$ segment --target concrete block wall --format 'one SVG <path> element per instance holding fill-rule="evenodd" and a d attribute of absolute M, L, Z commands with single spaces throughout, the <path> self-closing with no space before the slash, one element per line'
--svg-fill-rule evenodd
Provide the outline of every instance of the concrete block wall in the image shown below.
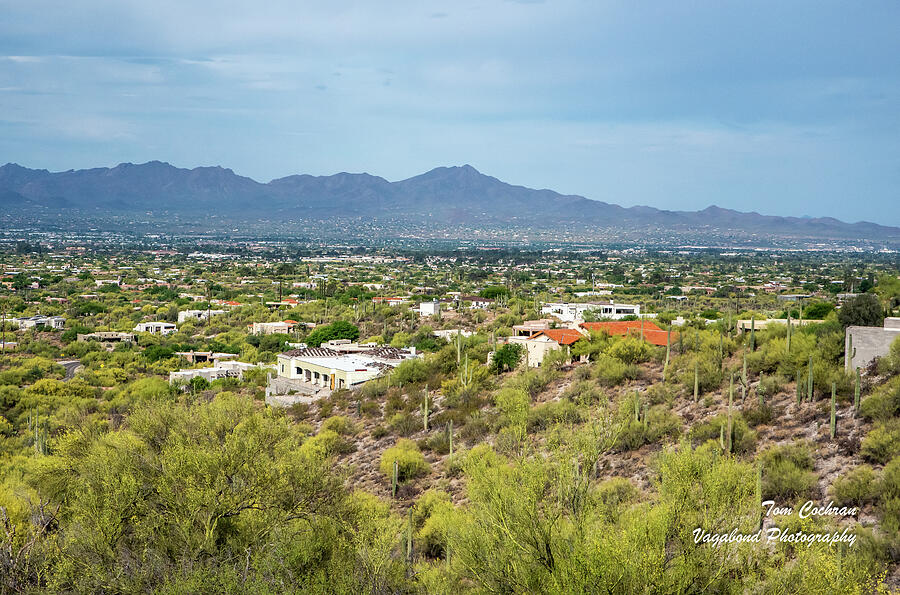
<path fill-rule="evenodd" d="M 873 327 L 851 326 L 846 329 L 845 338 L 845 370 L 851 371 L 858 367 L 865 368 L 875 357 L 881 357 L 887 354 L 893 341 L 900 336 L 900 319 L 886 319 L 886 326 L 888 320 L 898 320 L 898 327 Z M 855 351 L 855 358 L 851 352 L 850 341 L 852 335 L 852 347 Z"/>

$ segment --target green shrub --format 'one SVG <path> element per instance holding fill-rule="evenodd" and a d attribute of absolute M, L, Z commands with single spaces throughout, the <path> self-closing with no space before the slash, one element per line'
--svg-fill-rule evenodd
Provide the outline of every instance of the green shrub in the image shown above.
<path fill-rule="evenodd" d="M 636 501 L 639 497 L 640 491 L 635 487 L 631 481 L 625 478 L 618 477 L 614 477 L 599 483 L 595 491 L 594 496 L 604 517 L 610 521 L 615 520 L 624 506 Z"/>
<path fill-rule="evenodd" d="M 380 459 L 379 469 L 388 479 L 392 479 L 394 462 L 398 463 L 398 481 L 404 482 L 416 477 L 428 474 L 430 470 L 430 466 L 425 460 L 416 443 L 411 440 L 400 438 L 395 446 L 385 450 Z"/>
<path fill-rule="evenodd" d="M 652 346 L 636 337 L 621 337 L 611 345 L 607 350 L 607 354 L 618 359 L 627 364 L 631 364 L 643 362 L 649 360 L 653 352 Z"/>
<path fill-rule="evenodd" d="M 354 423 L 349 420 L 346 416 L 333 416 L 324 421 L 321 427 L 322 430 L 330 430 L 344 436 L 357 434 L 358 429 Z"/>
<path fill-rule="evenodd" d="M 575 404 L 568 400 L 564 399 L 559 401 L 545 403 L 531 408 L 528 413 L 527 420 L 527 428 L 529 432 L 533 432 L 545 430 L 552 425 L 558 423 L 569 424 L 581 422 L 582 417 Z"/>
<path fill-rule="evenodd" d="M 875 500 L 877 493 L 876 475 L 871 466 L 861 465 L 835 480 L 831 487 L 831 494 L 837 504 L 841 506 L 854 506 L 858 507 Z"/>
<path fill-rule="evenodd" d="M 900 417 L 883 422 L 877 422 L 873 428 L 861 442 L 861 454 L 864 459 L 877 463 L 885 463 L 900 454 Z"/>
<path fill-rule="evenodd" d="M 816 484 L 816 475 L 812 472 L 813 464 L 813 456 L 809 445 L 803 441 L 789 444 L 772 446 L 761 454 L 763 469 L 762 491 L 764 499 L 772 499 L 776 501 L 786 501 L 792 498 L 804 498 L 810 496 L 812 491 Z"/>
<path fill-rule="evenodd" d="M 301 448 L 302 451 L 322 452 L 326 456 L 331 456 L 341 454 L 345 454 L 355 451 L 355 444 L 332 430 L 325 430 L 320 432 L 306 441 Z"/>
<path fill-rule="evenodd" d="M 667 436 L 677 436 L 681 428 L 681 422 L 680 418 L 663 405 L 657 405 L 647 410 L 647 418 L 636 421 L 631 416 L 627 419 L 616 441 L 616 447 L 622 450 L 634 450 L 645 444 L 651 444 Z"/>
<path fill-rule="evenodd" d="M 878 421 L 886 421 L 894 417 L 900 416 L 900 375 L 892 379 L 863 400 L 860 405 L 860 414 L 865 418 Z"/>
<path fill-rule="evenodd" d="M 409 436 L 423 426 L 421 421 L 409 413 L 403 412 L 398 412 L 391 417 L 388 422 L 388 426 L 393 433 L 400 436 Z"/>
<path fill-rule="evenodd" d="M 756 440 L 756 433 L 750 429 L 747 422 L 740 413 L 734 413 L 732 419 L 732 448 L 734 453 L 743 454 L 751 451 L 755 448 Z M 704 422 L 694 425 L 690 434 L 691 439 L 701 442 L 709 440 L 714 440 L 718 443 L 723 427 L 727 432 L 727 413 L 722 413 Z"/>
<path fill-rule="evenodd" d="M 628 365 L 621 360 L 601 352 L 592 366 L 594 376 L 602 386 L 611 387 L 617 386 L 625 380 Z"/>
<path fill-rule="evenodd" d="M 563 398 L 568 399 L 582 406 L 590 406 L 606 400 L 606 395 L 593 383 L 587 380 L 581 380 L 569 386 L 563 393 Z M 583 367 L 578 369 L 588 369 L 587 367 Z"/>

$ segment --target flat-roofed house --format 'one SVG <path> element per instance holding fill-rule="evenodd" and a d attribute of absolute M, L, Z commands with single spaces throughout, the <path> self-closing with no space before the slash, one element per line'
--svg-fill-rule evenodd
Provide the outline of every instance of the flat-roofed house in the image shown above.
<path fill-rule="evenodd" d="M 276 367 L 277 376 L 270 378 L 266 391 L 268 403 L 282 405 L 298 401 L 282 399 L 268 399 L 274 396 L 289 396 L 293 393 L 313 399 L 329 395 L 334 390 L 347 389 L 351 390 L 395 367 L 405 360 L 420 357 L 415 348 L 399 349 L 388 346 L 376 346 L 356 351 L 342 351 L 326 347 L 312 347 L 290 350 L 277 356 Z"/>
<path fill-rule="evenodd" d="M 620 319 L 630 316 L 641 316 L 640 305 L 621 304 L 611 301 L 609 302 L 580 302 L 574 303 L 562 302 L 558 303 L 550 302 L 542 304 L 541 313 L 554 316 L 565 322 L 573 322 L 584 320 L 585 313 L 590 311 L 596 316 L 614 319 Z"/>
<path fill-rule="evenodd" d="M 176 324 L 167 322 L 154 321 L 152 322 L 141 322 L 134 327 L 134 332 L 146 332 L 154 334 L 167 335 L 177 332 L 177 328 Z"/>

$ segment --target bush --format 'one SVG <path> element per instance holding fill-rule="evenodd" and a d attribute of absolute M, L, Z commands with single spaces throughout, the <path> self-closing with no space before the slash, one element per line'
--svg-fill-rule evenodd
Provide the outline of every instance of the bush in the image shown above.
<path fill-rule="evenodd" d="M 628 366 L 621 359 L 602 353 L 597 356 L 597 361 L 591 366 L 595 377 L 602 386 L 613 387 L 620 385 L 625 379 Z"/>
<path fill-rule="evenodd" d="M 900 376 L 892 379 L 862 401 L 860 405 L 860 414 L 867 419 L 879 421 L 886 421 L 895 417 L 900 416 Z"/>
<path fill-rule="evenodd" d="M 603 515 L 607 520 L 612 521 L 618 518 L 622 507 L 633 502 L 637 501 L 640 494 L 639 490 L 628 479 L 619 477 L 613 477 L 602 482 L 596 487 L 595 496 Z"/>
<path fill-rule="evenodd" d="M 861 465 L 835 480 L 831 487 L 831 494 L 837 504 L 841 506 L 853 506 L 860 507 L 869 502 L 874 501 L 877 495 L 876 474 L 869 465 Z"/>
<path fill-rule="evenodd" d="M 563 393 L 563 398 L 568 399 L 582 406 L 590 406 L 606 400 L 606 395 L 591 382 L 586 380 L 581 380 L 569 386 Z M 588 369 L 587 367 L 583 367 L 578 369 Z"/>
<path fill-rule="evenodd" d="M 626 414 L 630 416 L 624 425 L 616 441 L 616 447 L 622 450 L 634 450 L 645 444 L 653 443 L 666 436 L 677 436 L 680 431 L 681 425 L 680 418 L 674 414 L 664 405 L 659 405 L 652 407 L 648 410 L 646 419 L 634 420 L 633 415 L 633 403 L 632 399 L 626 399 L 624 407 L 620 406 L 621 414 Z"/>
<path fill-rule="evenodd" d="M 395 446 L 385 450 L 380 459 L 379 469 L 387 478 L 392 479 L 394 462 L 398 463 L 398 481 L 404 482 L 416 477 L 430 473 L 430 467 L 419 450 L 415 442 L 402 438 L 397 441 Z"/>
<path fill-rule="evenodd" d="M 422 422 L 412 415 L 405 412 L 398 412 L 392 416 L 388 422 L 388 426 L 393 433 L 400 436 L 408 436 L 416 431 L 422 426 Z"/>
<path fill-rule="evenodd" d="M 346 436 L 355 434 L 359 431 L 354 423 L 349 420 L 346 416 L 334 416 L 325 420 L 321 427 L 321 431 L 330 430 L 340 435 Z"/>
<path fill-rule="evenodd" d="M 648 360 L 652 354 L 652 347 L 646 342 L 634 337 L 622 337 L 611 345 L 607 350 L 607 354 L 620 360 L 628 364 L 640 363 Z"/>
<path fill-rule="evenodd" d="M 812 472 L 813 464 L 813 457 L 809 445 L 803 442 L 796 442 L 791 444 L 772 446 L 761 455 L 763 468 L 763 476 L 762 489 L 764 499 L 783 500 L 800 497 L 804 498 L 810 496 L 812 491 L 816 484 L 816 475 Z"/>
<path fill-rule="evenodd" d="M 861 442 L 861 454 L 864 459 L 877 463 L 883 464 L 900 454 L 900 418 L 882 422 L 877 422 L 873 428 Z"/>
<path fill-rule="evenodd" d="M 568 400 L 561 400 L 554 402 L 550 402 L 539 405 L 530 409 L 527 418 L 527 428 L 528 432 L 534 432 L 544 430 L 556 423 L 570 424 L 580 422 L 582 417 L 575 404 Z"/>
<path fill-rule="evenodd" d="M 306 343 L 314 347 L 318 347 L 321 343 L 333 340 L 343 339 L 356 340 L 359 336 L 359 329 L 355 326 L 345 321 L 337 321 L 329 325 L 316 328 L 306 339 Z"/>
<path fill-rule="evenodd" d="M 734 413 L 732 419 L 732 448 L 734 453 L 741 454 L 752 451 L 756 443 L 756 433 L 750 429 L 747 422 L 740 413 Z M 723 413 L 693 427 L 690 435 L 693 440 L 704 442 L 708 440 L 714 440 L 718 443 L 724 427 L 727 432 L 727 414 Z"/>
<path fill-rule="evenodd" d="M 400 384 L 404 385 L 417 384 L 425 381 L 428 377 L 428 368 L 424 360 L 417 358 L 402 361 L 394 370 L 391 375 L 391 380 L 392 384 Z"/>

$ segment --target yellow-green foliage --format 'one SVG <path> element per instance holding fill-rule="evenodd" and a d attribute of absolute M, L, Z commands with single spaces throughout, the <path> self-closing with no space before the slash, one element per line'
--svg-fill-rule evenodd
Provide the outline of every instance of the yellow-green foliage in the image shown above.
<path fill-rule="evenodd" d="M 831 493 L 837 504 L 842 505 L 859 507 L 874 500 L 877 495 L 877 477 L 871 466 L 862 465 L 835 479 L 831 487 Z"/>
<path fill-rule="evenodd" d="M 396 462 L 398 467 L 398 481 L 404 481 L 430 473 L 430 466 L 425 460 L 416 443 L 411 440 L 400 438 L 395 446 L 385 450 L 380 459 L 379 469 L 383 475 L 390 479 L 393 474 L 394 463 Z"/>
<path fill-rule="evenodd" d="M 877 463 L 885 463 L 900 454 L 900 417 L 882 422 L 877 422 L 870 432 L 862 439 L 860 452 L 864 459 Z"/>
<path fill-rule="evenodd" d="M 643 362 L 649 360 L 653 352 L 653 348 L 650 344 L 635 337 L 627 336 L 613 339 L 610 346 L 606 349 L 606 354 L 618 359 L 627 364 L 631 364 Z"/>
<path fill-rule="evenodd" d="M 764 499 L 772 499 L 787 504 L 794 499 L 803 499 L 809 496 L 816 483 L 816 477 L 812 470 L 813 466 L 813 459 L 810 445 L 799 441 L 789 444 L 772 446 L 760 455 L 763 467 L 762 493 Z"/>
<path fill-rule="evenodd" d="M 863 399 L 860 405 L 860 413 L 864 418 L 880 421 L 886 421 L 894 417 L 900 416 L 900 375 L 891 379 L 886 383 L 878 388 L 870 395 Z"/>

